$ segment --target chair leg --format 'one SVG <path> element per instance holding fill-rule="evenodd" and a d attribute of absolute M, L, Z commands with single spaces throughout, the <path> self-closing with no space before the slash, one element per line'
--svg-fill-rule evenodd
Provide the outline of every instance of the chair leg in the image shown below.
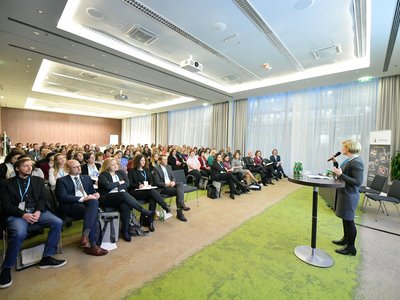
<path fill-rule="evenodd" d="M 396 204 L 394 203 L 395 206 L 397 210 L 399 217 L 400 215 L 400 213 L 398 208 L 398 204 Z"/>
<path fill-rule="evenodd" d="M 383 207 L 386 212 L 386 215 L 389 216 L 388 211 L 384 202 L 382 200 Z M 384 212 L 382 209 L 383 213 L 384 213 Z"/>
<path fill-rule="evenodd" d="M 365 213 L 366 211 L 367 198 L 365 192 L 364 195 L 363 202 L 361 210 Z"/>
<path fill-rule="evenodd" d="M 377 222 L 377 218 L 380 211 L 382 207 L 382 204 L 380 200 L 379 202 L 379 206 L 376 214 L 375 221 L 376 222 Z"/>
<path fill-rule="evenodd" d="M 196 190 L 197 203 L 197 207 L 199 207 L 199 203 L 198 190 Z"/>

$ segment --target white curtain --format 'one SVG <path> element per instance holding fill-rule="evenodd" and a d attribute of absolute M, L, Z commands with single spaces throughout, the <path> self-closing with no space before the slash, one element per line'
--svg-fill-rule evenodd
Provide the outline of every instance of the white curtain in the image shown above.
<path fill-rule="evenodd" d="M 212 106 L 207 106 L 205 107 L 200 107 L 176 111 L 172 111 L 168 113 L 168 143 L 172 145 L 184 145 L 182 144 L 193 146 L 210 146 L 211 138 L 210 126 L 212 114 Z"/>
<path fill-rule="evenodd" d="M 131 118 L 123 119 L 122 124 L 122 144 L 133 144 L 135 145 L 139 143 L 143 145 L 144 144 L 150 144 L 153 142 L 154 132 L 153 134 L 154 128 L 152 124 L 152 118 L 151 114 L 146 116 L 136 117 Z"/>
<path fill-rule="evenodd" d="M 342 141 L 349 138 L 354 138 L 360 141 L 363 147 L 362 157 L 366 165 L 368 161 L 369 133 L 375 129 L 375 121 L 377 101 L 377 80 L 363 83 L 355 82 L 276 95 L 253 98 L 249 98 L 246 144 L 246 151 L 260 149 L 263 153 L 263 157 L 270 157 L 272 149 L 277 148 L 282 158 L 285 171 L 290 173 L 295 161 L 302 161 L 303 169 L 316 173 L 323 172 L 333 164 L 325 162 L 328 157 L 340 150 Z"/>

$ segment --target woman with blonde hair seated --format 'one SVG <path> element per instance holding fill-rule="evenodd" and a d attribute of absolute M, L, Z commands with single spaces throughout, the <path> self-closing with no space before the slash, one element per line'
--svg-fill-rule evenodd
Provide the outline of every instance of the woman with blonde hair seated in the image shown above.
<path fill-rule="evenodd" d="M 105 207 L 111 207 L 119 210 L 121 217 L 122 238 L 129 243 L 132 240 L 129 231 L 129 224 L 132 209 L 135 209 L 142 213 L 147 218 L 149 222 L 153 222 L 155 213 L 145 209 L 138 203 L 136 199 L 127 192 L 129 185 L 129 180 L 125 172 L 120 170 L 116 158 L 110 157 L 105 159 L 100 169 L 100 173 L 98 179 L 98 190 L 101 196 L 99 199 L 100 206 Z"/>
<path fill-rule="evenodd" d="M 68 175 L 68 173 L 65 169 L 65 167 L 66 159 L 64 155 L 60 153 L 54 155 L 54 161 L 53 165 L 49 170 L 49 183 L 52 190 L 56 189 L 55 188 L 57 179 L 66 175 Z"/>

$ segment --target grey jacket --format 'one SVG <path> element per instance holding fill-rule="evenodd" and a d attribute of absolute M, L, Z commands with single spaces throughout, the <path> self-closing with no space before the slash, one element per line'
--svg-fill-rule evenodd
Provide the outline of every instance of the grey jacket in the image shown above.
<path fill-rule="evenodd" d="M 343 168 L 343 173 L 337 178 L 345 181 L 345 187 L 337 189 L 336 193 L 335 202 L 335 212 L 337 217 L 350 221 L 354 220 L 355 213 L 360 197 L 359 188 L 362 184 L 363 180 L 364 165 L 360 157 L 356 157 L 346 164 Z"/>

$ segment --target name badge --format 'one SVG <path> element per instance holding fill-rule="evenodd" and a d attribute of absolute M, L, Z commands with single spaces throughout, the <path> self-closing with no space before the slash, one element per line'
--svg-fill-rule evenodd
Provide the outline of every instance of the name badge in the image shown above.
<path fill-rule="evenodd" d="M 25 211 L 25 201 L 23 201 L 19 203 L 18 208 L 21 210 Z"/>

